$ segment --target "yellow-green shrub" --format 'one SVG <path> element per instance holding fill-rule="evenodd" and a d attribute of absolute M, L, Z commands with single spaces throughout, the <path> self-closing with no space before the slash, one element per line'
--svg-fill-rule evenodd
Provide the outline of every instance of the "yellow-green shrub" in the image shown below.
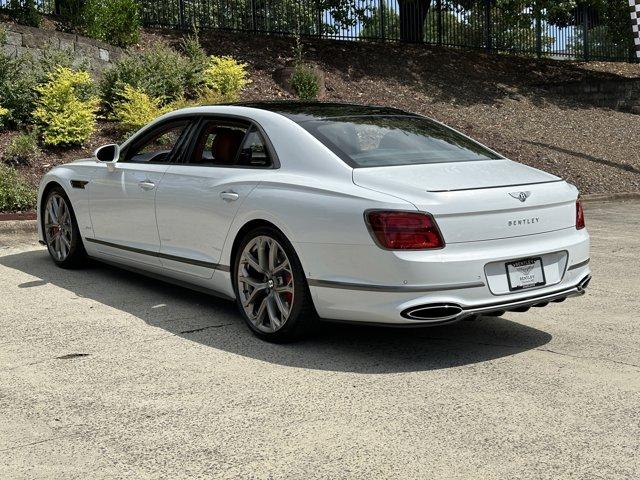
<path fill-rule="evenodd" d="M 173 101 L 165 107 L 168 111 L 191 107 L 195 107 L 199 106 L 220 104 L 226 100 L 218 92 L 207 87 L 203 87 L 197 91 L 197 97 L 192 99 L 187 99 L 183 97 Z"/>
<path fill-rule="evenodd" d="M 129 85 L 124 85 L 123 91 L 120 95 L 121 100 L 115 105 L 113 115 L 122 130 L 129 132 L 135 131 L 171 109 L 170 107 L 162 107 L 162 99 L 152 97 L 140 89 L 137 89 Z"/>
<path fill-rule="evenodd" d="M 4 121 L 5 117 L 9 115 L 10 111 L 10 110 L 1 106 L 0 107 L 0 128 L 4 126 Z"/>
<path fill-rule="evenodd" d="M 199 90 L 198 95 L 195 101 L 197 105 L 212 105 L 221 103 L 225 101 L 225 98 L 217 91 L 207 87 L 205 87 Z"/>
<path fill-rule="evenodd" d="M 229 56 L 211 56 L 209 60 L 209 64 L 203 73 L 204 80 L 206 87 L 218 93 L 227 101 L 233 101 L 237 100 L 241 92 L 246 85 L 250 83 L 246 69 L 247 63 L 241 63 Z"/>
<path fill-rule="evenodd" d="M 48 145 L 65 145 L 80 144 L 87 140 L 95 128 L 96 117 L 99 101 L 97 97 L 93 95 L 93 83 L 89 73 L 82 71 L 76 72 L 64 67 L 57 67 L 48 77 L 48 81 L 36 89 L 40 96 L 33 117 L 41 127 L 44 143 Z"/>

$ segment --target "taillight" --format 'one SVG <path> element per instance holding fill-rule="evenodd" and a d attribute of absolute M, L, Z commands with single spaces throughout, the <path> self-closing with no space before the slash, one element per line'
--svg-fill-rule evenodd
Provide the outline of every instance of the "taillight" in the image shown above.
<path fill-rule="evenodd" d="M 585 228 L 585 221 L 583 208 L 581 203 L 579 199 L 576 202 L 576 229 L 579 230 Z"/>
<path fill-rule="evenodd" d="M 444 242 L 435 221 L 431 215 L 425 213 L 393 211 L 368 211 L 365 216 L 369 230 L 379 246 L 386 249 L 395 250 L 419 250 L 444 248 Z"/>

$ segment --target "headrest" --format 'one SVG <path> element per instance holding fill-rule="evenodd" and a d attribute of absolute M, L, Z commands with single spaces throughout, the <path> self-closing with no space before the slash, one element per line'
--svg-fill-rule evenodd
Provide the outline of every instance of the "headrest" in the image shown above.
<path fill-rule="evenodd" d="M 214 161 L 217 164 L 222 164 L 231 165 L 235 163 L 238 151 L 244 138 L 245 133 L 240 130 L 222 127 L 213 130 L 211 133 L 215 133 L 215 136 L 212 142 L 211 150 Z"/>

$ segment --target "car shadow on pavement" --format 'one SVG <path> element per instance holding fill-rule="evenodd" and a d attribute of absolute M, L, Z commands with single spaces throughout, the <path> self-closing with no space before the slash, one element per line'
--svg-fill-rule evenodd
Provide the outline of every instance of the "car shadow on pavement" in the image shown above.
<path fill-rule="evenodd" d="M 65 270 L 57 268 L 44 250 L 35 250 L 0 257 L 0 265 L 23 272 L 36 278 L 20 284 L 18 288 L 50 288 L 49 284 L 72 292 L 79 297 L 83 297 L 134 315 L 149 324 L 186 339 L 217 349 L 275 364 L 301 368 L 374 374 L 441 369 L 472 364 L 517 354 L 547 344 L 552 338 L 549 333 L 502 318 L 484 317 L 471 323 L 465 321 L 446 326 L 414 329 L 387 328 L 324 323 L 314 337 L 294 344 L 276 345 L 259 340 L 250 333 L 232 302 L 189 290 L 96 262 L 83 270 Z"/>

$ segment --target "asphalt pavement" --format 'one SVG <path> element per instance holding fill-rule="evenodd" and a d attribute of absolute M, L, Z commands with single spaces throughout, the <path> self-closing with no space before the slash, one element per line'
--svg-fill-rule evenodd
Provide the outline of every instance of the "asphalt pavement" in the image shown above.
<path fill-rule="evenodd" d="M 272 345 L 252 337 L 231 303 L 100 264 L 78 271 L 58 270 L 38 244 L 30 223 L 0 225 L 0 479 L 202 478 L 313 479 L 441 478 L 446 479 L 640 479 L 640 202 L 589 204 L 586 214 L 592 241 L 593 280 L 585 296 L 540 309 L 442 327 L 414 330 L 327 325 L 317 337 L 297 344 Z"/>

